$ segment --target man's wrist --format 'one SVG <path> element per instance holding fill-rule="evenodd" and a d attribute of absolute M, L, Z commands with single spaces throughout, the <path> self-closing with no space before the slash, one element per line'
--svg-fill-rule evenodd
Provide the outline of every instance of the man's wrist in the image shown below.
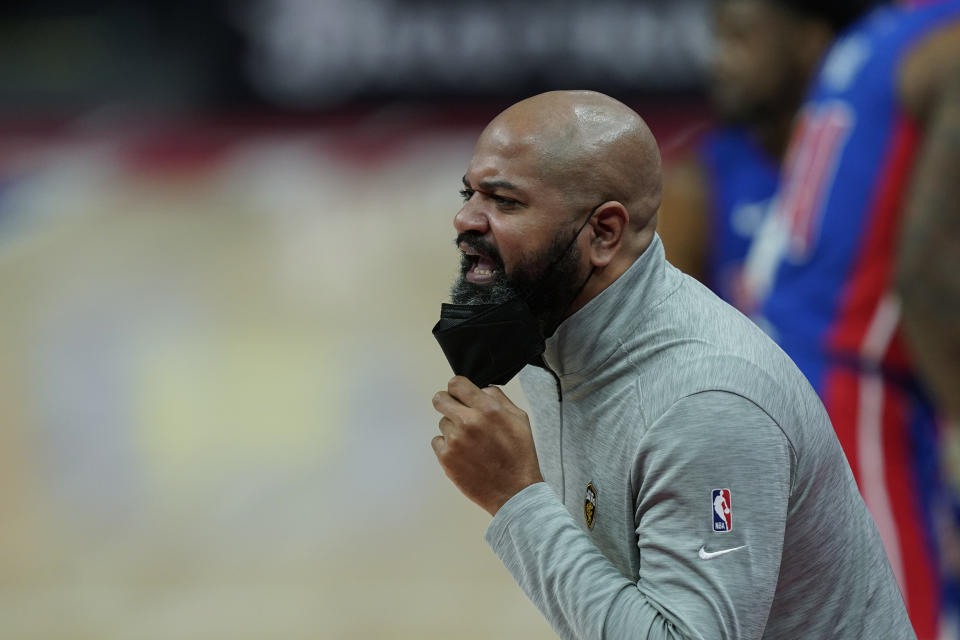
<path fill-rule="evenodd" d="M 529 485 L 517 493 L 504 503 L 490 522 L 485 533 L 485 538 L 492 547 L 496 548 L 501 537 L 517 522 L 521 520 L 526 524 L 530 524 L 531 519 L 536 520 L 539 516 L 535 514 L 546 504 L 556 504 L 557 508 L 567 512 L 553 491 L 544 481 Z"/>
<path fill-rule="evenodd" d="M 503 495 L 500 499 L 488 506 L 486 509 L 491 516 L 496 517 L 497 513 L 502 509 L 504 505 L 532 485 L 543 482 L 543 478 L 538 473 L 538 477 L 532 478 L 512 493 Z"/>

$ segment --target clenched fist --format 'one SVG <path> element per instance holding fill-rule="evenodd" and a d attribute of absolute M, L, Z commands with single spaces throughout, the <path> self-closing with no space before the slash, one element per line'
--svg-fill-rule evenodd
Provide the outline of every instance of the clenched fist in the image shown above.
<path fill-rule="evenodd" d="M 457 376 L 450 380 L 446 391 L 438 391 L 433 398 L 433 406 L 443 416 L 439 423 L 440 435 L 434 437 L 431 444 L 445 473 L 465 495 L 492 515 L 511 497 L 529 485 L 543 481 L 527 415 L 509 400 L 498 387 L 479 388 L 465 377 Z"/>

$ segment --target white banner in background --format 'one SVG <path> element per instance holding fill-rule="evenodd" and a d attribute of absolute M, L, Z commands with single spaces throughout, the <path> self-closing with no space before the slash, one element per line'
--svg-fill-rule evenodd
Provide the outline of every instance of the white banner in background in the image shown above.
<path fill-rule="evenodd" d="M 610 0 L 603 2 L 583 0 L 473 3 L 431 0 L 256 0 L 238 19 L 250 39 L 249 73 L 254 84 L 271 101 L 291 106 L 320 106 L 367 94 L 502 94 L 526 87 L 587 86 L 630 91 L 692 89 L 700 85 L 711 43 L 707 0 L 670 0 L 666 1 Z"/>

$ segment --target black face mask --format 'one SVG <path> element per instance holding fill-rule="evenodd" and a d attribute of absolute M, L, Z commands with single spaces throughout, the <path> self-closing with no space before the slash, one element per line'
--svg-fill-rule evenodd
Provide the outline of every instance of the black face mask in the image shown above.
<path fill-rule="evenodd" d="M 492 304 L 441 304 L 441 316 L 432 331 L 455 374 L 465 376 L 479 387 L 505 384 L 528 364 L 540 364 L 545 347 L 545 340 L 539 321 L 527 303 L 530 293 L 523 297 L 514 297 L 503 302 Z M 593 209 L 562 252 L 551 262 L 539 281 L 564 257 L 599 206 Z M 578 296 L 593 273 L 593 269 L 569 303 Z"/>

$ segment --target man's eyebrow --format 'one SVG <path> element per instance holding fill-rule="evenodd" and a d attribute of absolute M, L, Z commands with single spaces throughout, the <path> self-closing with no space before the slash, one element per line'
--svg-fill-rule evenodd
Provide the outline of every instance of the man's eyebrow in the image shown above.
<path fill-rule="evenodd" d="M 490 190 L 499 188 L 514 191 L 522 192 L 522 190 L 516 185 L 506 180 L 483 180 L 478 183 L 478 188 L 482 188 L 486 190 Z M 471 188 L 472 187 L 465 174 L 462 179 L 464 186 Z"/>

